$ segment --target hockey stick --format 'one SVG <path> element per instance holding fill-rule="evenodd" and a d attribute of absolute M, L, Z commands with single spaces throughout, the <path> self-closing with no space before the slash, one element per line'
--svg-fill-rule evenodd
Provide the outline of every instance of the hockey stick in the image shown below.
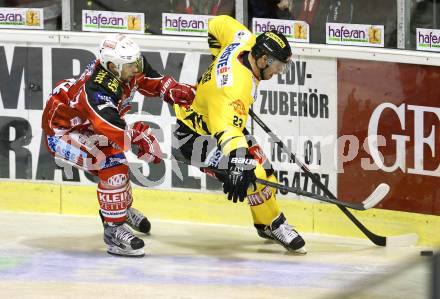
<path fill-rule="evenodd" d="M 405 246 L 416 245 L 418 238 L 417 234 L 408 234 L 397 236 L 393 236 L 387 237 L 378 235 L 372 232 L 367 228 L 343 205 L 337 204 L 338 208 L 362 231 L 362 233 L 376 245 L 381 246 Z M 336 198 L 326 186 L 322 184 L 320 180 L 316 178 L 310 170 L 300 161 L 296 157 L 292 152 L 290 152 L 283 142 L 273 133 L 251 109 L 249 109 L 249 114 L 252 118 L 274 141 L 282 150 L 290 156 L 290 160 L 293 160 L 310 179 L 320 188 L 331 198 L 336 199 Z M 376 189 L 372 195 L 376 192 L 377 188 Z M 381 183 L 378 188 L 382 185 Z"/>
<path fill-rule="evenodd" d="M 354 203 L 345 201 L 341 201 L 335 198 L 328 197 L 319 195 L 297 188 L 287 186 L 277 183 L 257 178 L 256 181 L 258 183 L 289 192 L 293 193 L 325 202 L 331 203 L 351 208 L 357 210 L 366 210 L 375 206 L 386 196 L 389 191 L 389 186 L 386 184 L 380 184 L 367 199 L 360 203 Z M 199 165 L 195 165 L 186 159 L 182 157 L 176 158 L 174 157 L 169 160 L 184 164 L 190 166 L 201 167 L 202 171 L 206 169 L 206 172 L 212 172 L 215 174 L 227 175 L 227 170 L 222 170 Z M 165 156 L 161 158 L 166 158 Z"/>
<path fill-rule="evenodd" d="M 366 210 L 375 206 L 386 196 L 390 189 L 388 185 L 384 183 L 380 184 L 367 199 L 360 203 L 356 203 L 337 200 L 339 199 L 319 195 L 297 188 L 287 186 L 269 181 L 261 179 L 257 179 L 256 182 L 272 187 L 282 190 L 300 195 L 322 201 L 339 205 L 357 210 Z"/>

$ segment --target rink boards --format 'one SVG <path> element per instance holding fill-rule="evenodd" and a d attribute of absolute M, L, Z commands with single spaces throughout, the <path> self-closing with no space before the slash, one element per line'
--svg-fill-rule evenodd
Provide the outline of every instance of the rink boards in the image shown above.
<path fill-rule="evenodd" d="M 220 192 L 189 192 L 182 189 L 177 191 L 149 190 L 142 188 L 135 188 L 133 192 L 135 206 L 153 219 L 191 221 L 205 223 L 252 226 L 252 219 L 249 207 L 244 203 L 234 204 L 225 199 L 224 194 Z M 31 182 L 8 182 L 2 181 L 0 185 L 2 192 L 2 199 L 0 203 L 0 210 L 22 212 L 37 212 L 63 214 L 96 215 L 99 207 L 95 197 L 96 191 L 95 186 L 79 186 L 71 183 L 61 184 Z M 291 223 L 302 232 L 326 234 L 362 238 L 366 238 L 340 211 L 336 206 L 323 203 L 300 200 L 292 197 L 288 199 L 279 199 L 279 205 Z M 371 230 L 378 234 L 390 236 L 413 232 L 419 235 L 419 245 L 424 245 L 436 247 L 440 246 L 440 238 L 438 231 L 440 220 L 438 216 L 427 215 L 378 209 L 373 209 L 366 211 L 351 211 L 355 216 Z"/>

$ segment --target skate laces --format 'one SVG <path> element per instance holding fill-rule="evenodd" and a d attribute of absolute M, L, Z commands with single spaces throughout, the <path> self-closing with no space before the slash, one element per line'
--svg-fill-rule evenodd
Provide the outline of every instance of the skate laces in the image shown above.
<path fill-rule="evenodd" d="M 123 225 L 119 225 L 121 226 L 116 227 L 115 236 L 115 238 L 123 241 L 129 243 L 135 237 L 131 231 Z"/>
<path fill-rule="evenodd" d="M 279 239 L 289 242 L 298 236 L 300 235 L 294 230 L 294 227 L 288 224 L 286 220 L 284 223 L 280 225 L 277 229 L 276 229 L 271 232 Z"/>
<path fill-rule="evenodd" d="M 143 214 L 137 210 L 131 207 L 127 210 L 128 218 L 129 222 L 133 225 L 137 227 L 139 227 L 141 221 L 145 218 Z"/>

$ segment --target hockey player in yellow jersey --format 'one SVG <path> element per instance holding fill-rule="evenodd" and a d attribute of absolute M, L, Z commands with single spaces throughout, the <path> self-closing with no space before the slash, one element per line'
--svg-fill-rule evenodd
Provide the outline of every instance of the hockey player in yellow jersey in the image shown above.
<path fill-rule="evenodd" d="M 256 38 L 245 26 L 229 16 L 218 16 L 210 19 L 208 27 L 208 44 L 214 60 L 198 82 L 196 96 L 191 106 L 186 108 L 175 105 L 178 128 L 174 133 L 181 154 L 185 159 L 194 161 L 200 159 L 207 167 L 227 170 L 222 174 L 216 172 L 215 176 L 222 182 L 224 191 L 232 202 L 243 201 L 246 197 L 250 207 L 256 229 L 260 237 L 274 240 L 290 251 L 301 254 L 306 254 L 304 239 L 289 225 L 276 200 L 275 190 L 255 182 L 256 178 L 276 181 L 273 169 L 259 146 L 245 128 L 250 107 L 256 98 L 259 80 L 268 80 L 274 75 L 285 72 L 291 62 L 291 48 L 285 36 L 274 30 L 263 33 Z M 206 147 L 206 136 L 214 137 L 216 143 L 212 150 Z"/>

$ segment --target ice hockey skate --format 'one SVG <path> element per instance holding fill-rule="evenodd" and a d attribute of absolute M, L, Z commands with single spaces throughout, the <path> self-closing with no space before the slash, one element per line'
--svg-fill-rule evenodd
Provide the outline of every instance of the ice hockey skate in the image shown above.
<path fill-rule="evenodd" d="M 258 235 L 262 238 L 270 240 L 271 239 L 275 241 L 284 247 L 290 252 L 303 255 L 307 253 L 305 246 L 305 242 L 299 234 L 293 227 L 289 225 L 283 213 L 282 213 L 273 220 L 270 226 L 266 226 L 259 224 L 254 225 L 257 230 Z"/>
<path fill-rule="evenodd" d="M 293 227 L 289 225 L 283 213 L 281 213 L 278 217 L 273 220 L 270 226 L 271 235 L 277 242 L 291 252 L 299 254 L 306 254 L 307 252 L 305 246 L 305 242 L 299 234 Z"/>
<path fill-rule="evenodd" d="M 126 222 L 130 227 L 139 232 L 141 232 L 148 235 L 151 229 L 151 224 L 145 216 L 138 210 L 132 207 L 131 207 L 127 209 L 127 218 Z"/>
<path fill-rule="evenodd" d="M 117 225 L 111 225 L 104 222 L 104 241 L 107 245 L 107 252 L 110 254 L 122 256 L 133 257 L 141 257 L 145 255 L 144 248 L 144 241 L 133 234 L 130 229 L 123 224 Z"/>

